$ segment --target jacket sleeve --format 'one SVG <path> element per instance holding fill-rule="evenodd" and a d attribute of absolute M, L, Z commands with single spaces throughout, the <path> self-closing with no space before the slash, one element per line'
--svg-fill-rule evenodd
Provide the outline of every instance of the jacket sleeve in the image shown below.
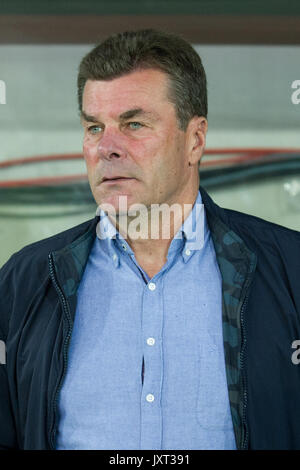
<path fill-rule="evenodd" d="M 10 393 L 10 385 L 8 379 L 7 369 L 9 360 L 7 356 L 6 345 L 7 332 L 9 320 L 8 316 L 11 309 L 12 302 L 11 301 L 12 296 L 9 263 L 8 261 L 0 270 L 0 449 L 3 450 L 17 449 L 18 447 L 16 430 Z"/>

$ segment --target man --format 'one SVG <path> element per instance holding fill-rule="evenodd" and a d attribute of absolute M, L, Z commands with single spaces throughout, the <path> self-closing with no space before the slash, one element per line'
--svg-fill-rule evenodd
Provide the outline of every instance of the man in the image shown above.
<path fill-rule="evenodd" d="M 188 43 L 173 35 L 151 30 L 111 35 L 81 61 L 78 78 L 79 105 L 84 132 L 83 150 L 92 193 L 99 207 L 95 218 L 55 236 L 30 245 L 15 253 L 0 271 L 0 337 L 6 346 L 6 363 L 0 366 L 0 444 L 2 448 L 51 449 L 300 449 L 299 361 L 295 360 L 295 345 L 300 337 L 299 233 L 248 215 L 218 207 L 199 184 L 199 163 L 203 154 L 207 129 L 206 77 L 200 58 Z"/>

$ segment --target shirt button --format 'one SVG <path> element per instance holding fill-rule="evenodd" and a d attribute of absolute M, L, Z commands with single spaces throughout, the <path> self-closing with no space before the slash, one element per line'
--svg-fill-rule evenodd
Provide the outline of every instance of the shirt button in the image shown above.
<path fill-rule="evenodd" d="M 146 397 L 146 400 L 149 402 L 153 402 L 154 400 L 154 395 L 150 394 L 149 393 Z"/>
<path fill-rule="evenodd" d="M 148 288 L 152 291 L 154 291 L 156 287 L 155 283 L 151 282 L 148 284 Z"/>
<path fill-rule="evenodd" d="M 192 252 L 188 249 L 186 249 L 185 254 L 189 256 L 191 253 Z"/>
<path fill-rule="evenodd" d="M 155 341 L 155 339 L 150 337 L 150 338 L 147 339 L 147 344 L 151 346 L 154 345 Z"/>
<path fill-rule="evenodd" d="M 122 246 L 125 252 L 127 249 L 127 248 L 125 244 L 122 244 Z"/>
<path fill-rule="evenodd" d="M 117 255 L 115 253 L 113 256 L 113 257 L 114 262 L 117 258 Z"/>

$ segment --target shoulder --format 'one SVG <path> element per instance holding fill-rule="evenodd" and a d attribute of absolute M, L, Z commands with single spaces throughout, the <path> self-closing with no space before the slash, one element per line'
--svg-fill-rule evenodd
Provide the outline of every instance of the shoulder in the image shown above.
<path fill-rule="evenodd" d="M 215 203 L 202 186 L 199 187 L 204 205 L 207 210 L 209 215 L 215 216 L 219 221 L 223 222 L 228 229 L 233 231 L 243 239 L 245 243 L 251 245 L 251 247 L 269 245 L 273 243 L 286 247 L 290 246 L 299 248 L 300 240 L 300 232 L 266 220 L 256 216 L 230 209 L 224 208 Z"/>
<path fill-rule="evenodd" d="M 97 217 L 96 217 L 75 226 L 51 236 L 27 245 L 18 251 L 14 253 L 2 267 L 0 270 L 0 282 L 4 274 L 12 271 L 17 267 L 19 271 L 24 265 L 27 269 L 31 266 L 34 267 L 34 271 L 30 274 L 35 274 L 39 263 L 48 263 L 48 254 L 53 251 L 59 250 L 72 243 L 95 227 L 97 223 Z"/>
<path fill-rule="evenodd" d="M 48 257 L 50 252 L 60 250 L 73 243 L 78 243 L 79 239 L 87 237 L 96 226 L 98 222 L 98 217 L 96 217 L 69 229 L 52 236 L 30 244 L 26 246 L 12 255 L 0 270 L 0 328 L 3 332 L 8 330 L 9 319 L 15 310 L 26 312 L 25 306 L 28 305 L 41 289 L 45 292 L 48 292 L 48 285 L 50 277 L 49 268 L 49 259 Z M 18 304 L 25 307 L 18 310 Z"/>
<path fill-rule="evenodd" d="M 262 248 L 266 247 L 270 248 L 272 246 L 278 250 L 283 251 L 290 252 L 291 250 L 300 249 L 300 232 L 255 216 L 230 209 L 223 209 L 231 229 L 237 233 L 249 245 L 253 248 Z"/>

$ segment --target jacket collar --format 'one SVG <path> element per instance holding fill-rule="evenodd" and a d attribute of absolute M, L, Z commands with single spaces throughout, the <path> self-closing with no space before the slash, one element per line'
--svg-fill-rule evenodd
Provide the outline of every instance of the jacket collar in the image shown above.
<path fill-rule="evenodd" d="M 97 214 L 94 219 L 90 219 L 87 223 L 87 229 L 84 233 L 62 248 L 52 253 L 57 279 L 67 298 L 76 292 L 83 274 L 89 255 L 96 236 L 96 228 L 100 218 Z M 218 260 L 221 261 L 219 254 L 221 245 L 228 246 L 234 244 L 239 247 L 239 253 L 234 262 L 237 263 L 242 260 L 240 254 L 243 253 L 245 259 L 251 258 L 252 254 L 238 234 L 230 229 L 230 220 L 225 210 L 217 205 L 200 185 L 200 190 L 202 201 L 204 205 L 209 228 L 211 232 Z M 221 268 L 221 274 L 227 274 Z"/>

